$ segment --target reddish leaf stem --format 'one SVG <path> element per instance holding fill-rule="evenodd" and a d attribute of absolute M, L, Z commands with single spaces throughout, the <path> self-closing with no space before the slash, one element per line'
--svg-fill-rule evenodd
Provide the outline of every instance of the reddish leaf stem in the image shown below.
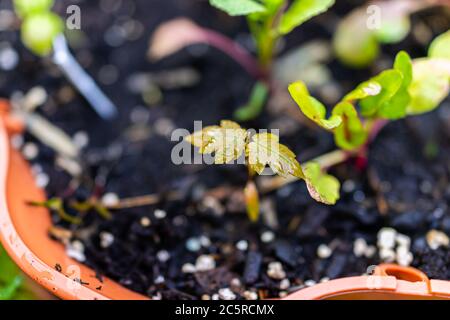
<path fill-rule="evenodd" d="M 206 43 L 215 48 L 223 52 L 229 56 L 239 64 L 253 77 L 258 79 L 265 78 L 265 73 L 261 69 L 255 58 L 243 47 L 231 39 L 217 32 L 210 30 L 206 29 L 202 29 L 204 33 Z"/>

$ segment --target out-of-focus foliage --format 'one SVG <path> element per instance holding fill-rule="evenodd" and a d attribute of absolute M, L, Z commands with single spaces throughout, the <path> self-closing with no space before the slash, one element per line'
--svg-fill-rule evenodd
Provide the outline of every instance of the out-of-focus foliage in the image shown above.
<path fill-rule="evenodd" d="M 36 54 L 42 56 L 48 55 L 52 50 L 53 41 L 55 37 L 63 31 L 63 24 L 59 16 L 49 12 L 45 13 L 33 14 L 25 19 L 22 25 L 21 33 L 21 37 L 24 44 L 27 47 Z"/>
<path fill-rule="evenodd" d="M 413 67 L 413 74 L 412 81 L 408 90 L 410 96 L 410 100 L 406 109 L 407 114 L 414 115 L 431 111 L 438 107 L 441 103 L 450 93 L 450 30 L 435 39 L 430 46 L 429 57 L 414 60 Z"/>
<path fill-rule="evenodd" d="M 414 77 L 409 89 L 411 100 L 407 107 L 407 113 L 411 115 L 420 114 L 434 110 L 448 96 L 450 87 L 450 59 L 420 59 L 414 62 Z"/>
<path fill-rule="evenodd" d="M 53 5 L 54 4 L 54 0 L 14 0 L 14 5 L 16 13 L 22 18 L 24 18 L 31 15 L 39 13 L 43 13 L 49 11 Z"/>
<path fill-rule="evenodd" d="M 281 22 L 279 28 L 279 32 L 284 35 L 290 33 L 294 29 L 310 19 L 322 13 L 327 11 L 335 2 L 335 0 L 295 0 L 281 18 Z"/>
<path fill-rule="evenodd" d="M 34 53 L 41 56 L 46 56 L 52 51 L 53 41 L 57 35 L 63 32 L 64 26 L 62 19 L 57 15 L 51 12 L 50 10 L 53 4 L 53 0 L 14 0 L 14 4 L 17 15 L 23 19 L 21 29 L 21 38 L 24 45 Z"/>
<path fill-rule="evenodd" d="M 0 300 L 31 300 L 35 298 L 33 294 L 28 290 L 24 286 L 24 279 L 19 269 L 9 257 L 3 247 L 0 244 Z"/>
<path fill-rule="evenodd" d="M 450 30 L 437 37 L 430 46 L 429 53 L 430 54 L 428 54 L 430 58 L 439 58 L 450 59 Z"/>
<path fill-rule="evenodd" d="M 250 95 L 249 101 L 243 106 L 236 110 L 234 114 L 234 118 L 240 121 L 248 121 L 253 119 L 257 117 L 261 112 L 267 100 L 269 93 L 268 87 L 265 83 L 261 82 L 257 82 L 254 86 Z"/>
<path fill-rule="evenodd" d="M 368 67 L 377 57 L 379 53 L 381 44 L 391 44 L 400 42 L 410 33 L 411 27 L 410 15 L 416 12 L 438 4 L 438 1 L 400 0 L 390 0 L 388 1 L 377 1 L 369 2 L 365 5 L 353 11 L 339 23 L 337 30 L 334 36 L 333 43 L 336 55 L 343 63 L 351 67 L 358 68 Z"/>
<path fill-rule="evenodd" d="M 210 0 L 211 5 L 226 12 L 227 13 L 232 16 L 247 15 L 253 13 L 266 11 L 265 7 L 257 1 L 251 0 L 241 0 L 237 1 L 233 0 Z"/>
<path fill-rule="evenodd" d="M 289 33 L 302 24 L 312 18 L 324 12 L 335 3 L 335 0 L 295 0 L 291 1 L 283 0 L 210 0 L 211 5 L 224 11 L 230 15 L 235 16 L 247 16 L 250 30 L 257 44 L 260 63 L 263 67 L 269 67 L 272 63 L 276 43 L 279 38 Z"/>

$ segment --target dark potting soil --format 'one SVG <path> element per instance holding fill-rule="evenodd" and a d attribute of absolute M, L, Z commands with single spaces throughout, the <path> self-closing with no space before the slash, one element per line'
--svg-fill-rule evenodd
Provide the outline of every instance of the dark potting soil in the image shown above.
<path fill-rule="evenodd" d="M 248 37 L 243 20 L 228 18 L 199 1 L 104 1 L 81 1 L 83 33 L 71 32 L 75 54 L 120 109 L 120 117 L 111 123 L 101 121 L 47 60 L 39 60 L 20 46 L 17 31 L 0 32 L 1 42 L 8 42 L 20 54 L 20 62 L 14 70 L 0 74 L 0 96 L 9 97 L 16 90 L 25 91 L 36 85 L 44 86 L 50 100 L 38 111 L 71 136 L 88 137 L 88 143 L 82 151 L 83 178 L 76 181 L 55 164 L 57 157 L 54 151 L 27 135 L 22 150 L 38 145 L 39 153 L 30 160 L 38 180 L 49 178 L 45 185 L 48 196 L 83 201 L 92 196 L 125 198 L 152 194 L 161 198 L 155 205 L 113 211 L 112 220 L 105 220 L 93 211 L 83 216 L 78 212 L 69 212 L 83 217 L 82 225 L 71 225 L 53 213 L 54 224 L 71 231 L 70 250 L 78 250 L 77 258 L 97 271 L 136 291 L 154 298 L 172 299 L 227 298 L 261 298 L 278 297 L 321 281 L 371 272 L 371 266 L 390 259 L 393 250 L 386 252 L 377 243 L 377 236 L 382 228 L 390 227 L 396 230 L 398 242 L 412 241 L 405 255 L 412 254 L 411 265 L 420 269 L 433 278 L 450 279 L 450 250 L 444 245 L 437 249 L 433 247 L 432 229 L 450 235 L 450 162 L 450 105 L 448 101 L 433 113 L 392 123 L 385 127 L 371 147 L 366 167 L 355 158 L 331 170 L 342 183 L 342 199 L 334 206 L 321 205 L 311 200 L 303 182 L 292 183 L 262 197 L 261 222 L 252 225 L 246 217 L 241 191 L 247 179 L 245 167 L 237 165 L 212 166 L 200 165 L 174 165 L 170 159 L 173 146 L 178 142 L 169 140 L 173 129 L 182 128 L 192 131 L 194 120 L 202 120 L 204 125 L 216 124 L 222 119 L 231 119 L 234 110 L 245 102 L 254 82 L 240 67 L 221 53 L 199 46 L 183 51 L 156 64 L 149 63 L 145 57 L 151 33 L 160 22 L 182 15 L 190 17 L 202 25 L 221 31 L 244 42 Z M 254 128 L 285 127 L 286 120 L 292 129 L 281 131 L 281 141 L 306 160 L 333 149 L 332 136 L 266 110 L 258 119 L 244 125 Z M 361 1 L 347 1 L 338 4 L 327 14 L 306 25 L 287 39 L 286 49 L 316 38 L 329 39 L 334 28 L 335 18 L 346 13 Z M 193 80 L 185 88 L 159 83 L 163 91 L 148 85 L 140 91 L 134 84 L 140 73 L 179 77 L 181 68 L 187 68 Z M 374 74 L 375 70 L 351 71 L 333 60 L 328 67 L 343 93 Z M 395 52 L 405 48 L 414 57 L 425 55 L 426 49 L 412 35 L 399 45 L 386 47 L 377 65 L 391 64 Z M 111 28 L 126 25 L 140 24 L 143 33 L 132 39 L 113 38 Z M 439 32 L 427 23 L 427 13 L 414 18 L 435 33 Z M 56 9 L 64 13 L 64 0 Z M 171 194 L 175 189 L 178 195 L 175 201 Z"/>

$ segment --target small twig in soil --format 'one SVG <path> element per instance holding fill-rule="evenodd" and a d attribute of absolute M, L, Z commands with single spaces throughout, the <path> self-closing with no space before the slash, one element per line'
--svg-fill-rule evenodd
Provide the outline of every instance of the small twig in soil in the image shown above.
<path fill-rule="evenodd" d="M 49 234 L 53 237 L 59 241 L 64 244 L 67 244 L 73 236 L 73 232 L 69 230 L 59 227 L 55 226 L 51 226 L 49 230 Z"/>
<path fill-rule="evenodd" d="M 182 199 L 181 193 L 174 191 L 164 196 L 157 194 L 153 194 L 135 197 L 121 199 L 117 204 L 109 206 L 105 206 L 105 208 L 113 210 L 126 209 L 145 206 L 149 206 L 157 204 L 163 200 L 175 201 Z"/>

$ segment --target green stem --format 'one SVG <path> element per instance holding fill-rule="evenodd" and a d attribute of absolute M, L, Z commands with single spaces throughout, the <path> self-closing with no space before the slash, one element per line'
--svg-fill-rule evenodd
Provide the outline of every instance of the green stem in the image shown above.
<path fill-rule="evenodd" d="M 259 62 L 261 66 L 266 73 L 269 73 L 272 67 L 276 43 L 278 39 L 272 35 L 266 37 L 262 37 L 260 41 L 259 50 Z M 271 33 L 270 31 L 266 33 Z"/>
<path fill-rule="evenodd" d="M 285 0 L 274 12 L 263 21 L 255 21 L 250 18 L 248 20 L 249 28 L 257 44 L 258 56 L 258 60 L 261 68 L 265 73 L 267 77 L 270 77 L 270 73 L 273 63 L 277 43 L 280 37 L 278 30 L 280 19 L 288 4 Z"/>

